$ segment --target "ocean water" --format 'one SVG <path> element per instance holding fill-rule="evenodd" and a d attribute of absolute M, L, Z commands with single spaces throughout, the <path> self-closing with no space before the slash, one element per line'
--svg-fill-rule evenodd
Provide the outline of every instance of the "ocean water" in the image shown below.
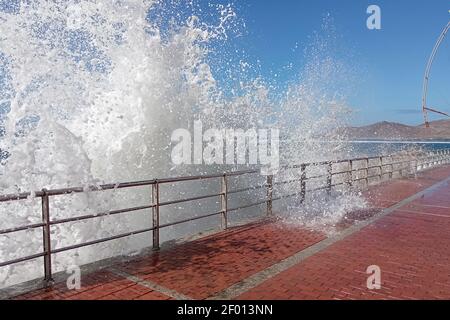
<path fill-rule="evenodd" d="M 321 153 L 316 153 L 314 158 L 309 162 L 317 161 L 321 161 L 345 159 L 364 157 L 368 157 L 394 154 L 399 152 L 412 151 L 432 151 L 450 148 L 450 142 L 434 141 L 392 141 L 384 140 L 368 141 L 341 141 L 337 142 L 333 141 L 322 141 L 318 142 L 313 146 L 304 145 L 304 147 L 298 147 L 299 152 L 309 153 L 313 153 L 312 148 L 318 147 Z M 280 157 L 284 162 L 284 164 L 291 164 L 296 161 L 291 159 L 289 153 L 284 154 L 284 150 L 289 148 L 292 139 L 282 141 L 280 151 Z"/>
<path fill-rule="evenodd" d="M 424 142 L 412 141 L 408 142 L 402 141 L 403 142 L 387 141 L 362 141 L 358 142 L 353 142 L 349 143 L 349 147 L 352 151 L 355 156 L 375 156 L 380 155 L 391 154 L 396 153 L 402 151 L 414 150 L 433 151 L 441 149 L 446 149 L 450 148 L 450 142 L 438 142 L 440 141 L 432 142 Z"/>

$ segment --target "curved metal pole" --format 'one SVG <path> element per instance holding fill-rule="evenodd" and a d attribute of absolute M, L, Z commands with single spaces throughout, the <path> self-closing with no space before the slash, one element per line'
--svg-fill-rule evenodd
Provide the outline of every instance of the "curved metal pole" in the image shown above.
<path fill-rule="evenodd" d="M 427 101 L 428 85 L 429 77 L 432 65 L 438 49 L 450 28 L 450 20 L 441 33 L 436 42 L 428 61 L 425 72 L 423 82 L 422 108 L 425 126 L 429 127 L 428 115 L 428 111 L 434 112 L 446 115 L 448 114 L 427 107 Z"/>

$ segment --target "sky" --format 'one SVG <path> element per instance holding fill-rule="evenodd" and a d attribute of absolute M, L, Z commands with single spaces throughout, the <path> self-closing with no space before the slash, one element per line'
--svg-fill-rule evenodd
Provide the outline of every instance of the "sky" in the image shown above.
<path fill-rule="evenodd" d="M 333 0 L 248 0 L 244 1 L 236 0 L 234 4 L 238 15 L 245 21 L 246 27 L 243 36 L 232 40 L 245 51 L 252 63 L 259 62 L 261 75 L 266 78 L 273 78 L 276 74 L 279 84 L 286 83 L 294 78 L 305 61 L 302 48 L 308 45 L 312 34 L 320 30 L 325 16 L 330 14 L 339 39 L 339 47 L 335 55 L 343 55 L 343 60 L 355 70 L 356 78 L 351 85 L 356 89 L 346 98 L 355 111 L 353 125 L 362 125 L 384 120 L 400 122 L 408 124 L 420 124 L 422 120 L 421 103 L 423 76 L 428 58 L 440 33 L 450 19 L 450 2 L 446 0 L 419 1 L 403 0 L 345 0 L 341 1 Z M 430 82 L 429 105 L 441 110 L 450 111 L 450 102 L 448 69 L 450 65 L 450 36 L 440 47 L 431 72 Z M 381 30 L 369 30 L 366 25 L 366 21 L 369 16 L 366 11 L 370 4 L 378 5 L 381 10 Z M 294 68 L 287 69 L 283 67 L 292 63 Z"/>
<path fill-rule="evenodd" d="M 348 65 L 355 76 L 348 79 L 351 90 L 347 97 L 348 104 L 354 109 L 354 115 L 351 121 L 352 125 L 363 125 L 385 120 L 417 125 L 422 122 L 421 103 L 423 76 L 428 58 L 439 34 L 450 19 L 450 2 L 446 0 L 370 0 L 235 0 L 231 3 L 238 18 L 246 24 L 239 32 L 227 40 L 227 44 L 233 53 L 230 61 L 239 61 L 242 57 L 253 66 L 258 66 L 256 73 L 266 81 L 278 87 L 280 92 L 298 77 L 300 71 L 306 62 L 304 48 L 311 44 L 311 36 L 316 32 L 320 32 L 325 17 L 329 17 L 335 32 L 338 44 L 331 54 Z M 431 71 L 428 106 L 450 113 L 450 78 L 448 74 L 450 63 L 450 36 L 441 45 Z M 381 30 L 369 30 L 365 24 L 369 15 L 365 10 L 373 3 L 381 8 Z M 196 7 L 204 12 L 211 11 L 211 4 L 229 4 L 231 0 L 196 0 Z M 184 9 L 188 1 L 168 0 L 178 3 L 166 17 L 166 23 Z M 224 60 L 219 58 L 215 66 L 222 70 L 215 73 L 224 86 L 227 78 L 220 75 L 228 66 L 219 66 Z M 11 11 L 15 6 L 8 5 L 18 0 L 0 0 L 2 10 Z M 216 55 L 223 55 L 223 51 L 218 48 Z M 443 116 L 432 116 L 431 119 L 439 119 Z"/>

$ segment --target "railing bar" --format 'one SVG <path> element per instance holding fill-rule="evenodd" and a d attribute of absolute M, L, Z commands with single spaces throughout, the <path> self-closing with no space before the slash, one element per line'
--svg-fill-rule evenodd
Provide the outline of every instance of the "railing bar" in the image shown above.
<path fill-rule="evenodd" d="M 263 185 L 259 185 L 255 187 L 251 187 L 239 189 L 228 191 L 228 194 L 238 193 L 242 192 L 251 191 L 263 188 L 265 187 L 265 184 L 261 184 Z"/>
<path fill-rule="evenodd" d="M 263 204 L 266 204 L 267 202 L 267 200 L 262 200 L 264 201 L 258 201 L 260 202 L 253 203 L 246 205 L 242 206 L 229 209 L 228 208 L 228 212 L 233 211 L 235 211 L 251 207 L 256 206 Z"/>
<path fill-rule="evenodd" d="M 372 178 L 376 177 L 380 177 L 379 176 L 378 174 L 374 175 L 373 175 L 361 178 L 356 178 L 352 180 L 354 181 L 358 181 Z M 394 172 L 398 172 L 401 170 L 396 170 L 392 172 L 384 172 L 383 175 L 389 174 Z"/>
<path fill-rule="evenodd" d="M 345 170 L 347 171 L 333 172 L 332 174 L 333 176 L 336 175 L 348 173 L 347 174 L 351 171 L 349 170 Z"/>
<path fill-rule="evenodd" d="M 154 184 L 156 180 L 143 180 L 145 181 L 128 182 L 113 184 L 106 184 L 97 186 L 79 187 L 75 187 L 58 189 L 54 189 L 48 190 L 48 195 L 51 196 L 60 195 L 64 195 L 76 193 L 80 193 L 88 191 L 104 191 L 108 190 L 125 188 L 142 186 Z M 9 194 L 0 196 L 0 202 L 15 200 L 23 200 L 27 198 L 32 195 L 29 191 L 25 193 L 15 194 Z M 33 197 L 41 197 L 45 194 L 41 191 L 36 191 L 33 195 Z"/>
<path fill-rule="evenodd" d="M 209 175 L 191 176 L 172 178 L 158 179 L 158 183 L 163 184 L 178 182 L 192 181 L 199 180 L 205 180 L 219 178 L 223 175 L 221 174 L 217 174 L 213 175 Z"/>
<path fill-rule="evenodd" d="M 409 160 L 407 161 L 401 161 L 389 163 L 384 164 L 383 166 L 388 165 L 393 165 L 406 163 L 410 163 L 411 161 Z"/>
<path fill-rule="evenodd" d="M 24 200 L 31 196 L 31 193 L 29 192 L 25 192 L 27 193 L 12 194 L 0 195 L 0 202 L 12 201 L 17 200 Z M 38 193 L 40 194 L 35 194 L 35 197 L 39 197 L 41 196 L 41 192 Z"/>
<path fill-rule="evenodd" d="M 379 174 L 377 174 L 373 175 L 367 176 L 368 179 L 376 177 L 379 177 Z"/>
<path fill-rule="evenodd" d="M 293 193 L 291 194 L 278 196 L 278 197 L 272 199 L 272 201 L 279 200 L 286 198 L 292 197 L 296 195 L 300 197 L 301 197 L 301 194 L 299 193 Z"/>
<path fill-rule="evenodd" d="M 18 227 L 1 230 L 0 231 L 0 235 L 9 233 L 21 231 L 25 230 L 34 229 L 41 227 L 42 227 L 46 224 L 42 223 L 36 223 L 38 224 L 33 224 L 25 226 Z"/>
<path fill-rule="evenodd" d="M 103 191 L 123 188 L 143 186 L 155 184 L 157 182 L 162 183 L 181 182 L 186 181 L 219 178 L 223 176 L 223 174 L 216 174 L 212 175 L 206 175 L 179 177 L 147 180 L 132 182 L 128 182 L 113 184 L 106 184 L 97 186 L 77 187 L 48 190 L 48 196 L 62 195 L 74 193 L 79 193 L 89 191 Z M 0 198 L 0 202 L 16 200 L 23 200 L 32 195 L 30 191 L 25 193 L 1 195 Z M 256 173 L 261 172 L 258 170 L 245 170 L 241 171 L 238 171 L 227 173 L 228 176 L 235 176 Z M 33 195 L 36 197 L 43 197 L 43 191 L 36 191 Z"/>
<path fill-rule="evenodd" d="M 227 173 L 227 176 L 236 176 L 248 174 L 260 173 L 260 170 L 248 170 L 246 171 L 239 171 L 231 172 Z"/>
<path fill-rule="evenodd" d="M 100 191 L 104 191 L 118 189 L 151 185 L 155 183 L 155 180 L 144 180 L 146 181 L 126 182 L 114 184 L 107 184 L 96 186 L 89 186 L 85 188 L 81 187 L 68 188 L 62 189 L 57 189 L 49 190 L 48 193 L 50 196 L 61 195 L 76 193 L 80 193 L 88 191 L 95 192 Z"/>
<path fill-rule="evenodd" d="M 292 193 L 292 194 L 277 196 L 279 197 L 275 197 L 271 200 L 275 201 L 276 200 L 280 200 L 287 197 L 291 197 L 297 195 L 301 196 L 301 194 L 299 193 Z M 329 187 L 327 186 L 322 186 L 324 187 L 320 187 L 311 189 L 307 189 L 307 191 L 312 192 L 325 189 Z M 335 186 L 344 185 L 345 183 L 346 182 L 343 182 L 339 183 L 333 184 L 331 185 L 332 187 Z"/>
<path fill-rule="evenodd" d="M 223 195 L 223 193 L 217 193 L 219 194 L 214 194 L 202 196 L 194 197 L 185 199 L 181 199 L 169 201 L 163 202 L 160 203 L 159 206 L 164 206 L 169 205 L 186 202 L 198 200 L 209 198 L 216 197 Z"/>
<path fill-rule="evenodd" d="M 308 180 L 311 179 L 315 179 L 320 178 L 327 177 L 328 174 L 320 174 L 322 175 L 308 176 L 304 179 Z"/>
<path fill-rule="evenodd" d="M 348 159 L 333 160 L 323 161 L 317 162 L 305 163 L 305 165 L 310 166 L 318 166 L 330 164 L 336 164 L 346 162 L 349 160 L 358 161 L 360 161 L 368 159 L 370 160 L 378 158 L 378 156 L 373 156 L 375 157 L 370 157 L 368 158 L 364 157 Z M 281 169 L 291 169 L 300 168 L 302 164 L 296 164 L 298 165 L 286 166 L 282 166 Z"/>
<path fill-rule="evenodd" d="M 170 178 L 158 179 L 159 184 L 160 183 L 164 183 L 179 182 L 186 181 L 199 180 L 208 179 L 219 178 L 223 176 L 223 173 L 220 174 L 204 175 L 195 176 L 179 177 Z M 238 171 L 227 173 L 227 176 L 235 176 L 249 174 L 261 172 L 258 170 L 244 170 L 242 171 Z"/>
<path fill-rule="evenodd" d="M 346 182 L 341 182 L 332 184 L 331 183 L 331 187 L 333 187 L 346 184 Z"/>
<path fill-rule="evenodd" d="M 140 230 L 122 234 L 101 239 L 91 241 L 80 244 L 65 247 L 52 250 L 52 253 L 58 253 L 79 248 L 91 245 L 93 245 L 108 241 L 114 240 L 126 237 L 143 233 L 152 231 L 156 228 L 153 227 Z M 221 214 L 222 211 L 214 213 L 187 219 L 171 223 L 163 224 L 159 225 L 159 228 L 162 228 L 181 223 L 195 220 L 215 215 Z"/>
<path fill-rule="evenodd" d="M 326 189 L 329 187 L 327 186 L 320 186 L 322 187 L 311 188 L 313 189 L 308 189 L 305 191 L 310 192 L 321 190 Z"/>
<path fill-rule="evenodd" d="M 295 182 L 299 182 L 303 179 L 299 178 L 298 179 L 294 179 L 283 181 L 274 182 L 273 185 L 280 185 L 287 184 Z"/>
<path fill-rule="evenodd" d="M 112 211 L 96 214 L 87 215 L 64 219 L 54 220 L 50 222 L 50 225 L 55 225 L 63 223 L 71 222 L 80 221 L 88 219 L 101 217 L 113 215 L 135 211 L 153 208 L 155 206 L 153 205 L 148 205 L 144 206 L 134 207 L 124 209 L 112 210 Z"/>
<path fill-rule="evenodd" d="M 363 167 L 365 168 L 357 168 L 352 170 L 352 172 L 355 172 L 364 171 L 368 168 Z"/>
<path fill-rule="evenodd" d="M 47 253 L 43 252 L 41 253 L 40 253 L 24 257 L 0 263 L 0 267 L 3 267 L 8 265 L 20 263 L 26 261 L 31 260 L 45 256 L 45 254 Z"/>
<path fill-rule="evenodd" d="M 169 223 L 163 224 L 160 225 L 160 228 L 168 227 L 186 222 L 194 221 L 197 220 L 221 214 L 225 211 L 221 211 L 213 213 L 195 217 L 185 219 Z M 230 211 L 229 209 L 228 212 Z"/>
<path fill-rule="evenodd" d="M 368 169 L 380 168 L 380 165 L 375 165 L 373 166 L 369 166 Z"/>
<path fill-rule="evenodd" d="M 114 240 L 130 236 L 152 231 L 156 228 L 153 227 L 152 227 L 140 230 L 126 233 L 101 239 L 91 241 L 80 244 L 65 247 L 52 250 L 52 253 L 58 253 L 83 247 L 100 243 L 112 240 Z"/>

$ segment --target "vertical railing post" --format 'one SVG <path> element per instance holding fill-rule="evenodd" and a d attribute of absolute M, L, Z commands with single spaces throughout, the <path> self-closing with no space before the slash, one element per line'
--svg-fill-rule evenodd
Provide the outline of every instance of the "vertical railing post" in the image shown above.
<path fill-rule="evenodd" d="M 415 175 L 416 171 L 416 160 L 413 158 L 410 162 L 410 167 L 411 175 Z"/>
<path fill-rule="evenodd" d="M 379 173 L 380 181 L 381 181 L 383 177 L 383 158 L 381 155 L 379 158 L 379 163 L 380 175 Z"/>
<path fill-rule="evenodd" d="M 226 230 L 228 227 L 227 211 L 228 211 L 227 207 L 228 187 L 228 183 L 226 173 L 224 173 L 221 179 L 221 202 L 222 218 L 221 223 L 222 229 Z"/>
<path fill-rule="evenodd" d="M 408 169 L 409 167 L 409 162 L 405 161 L 405 155 L 402 159 L 402 176 L 404 176 L 405 175 L 405 171 L 406 171 L 406 175 L 407 175 L 409 171 Z M 405 164 L 406 162 L 406 166 Z"/>
<path fill-rule="evenodd" d="M 366 173 L 365 178 L 366 182 L 366 186 L 368 186 L 369 182 L 368 184 L 369 168 L 369 160 L 368 158 L 364 159 L 366 160 L 366 164 L 365 173 Z"/>
<path fill-rule="evenodd" d="M 272 209 L 273 187 L 273 175 L 267 175 L 266 185 L 267 199 L 267 215 L 269 216 L 273 215 Z"/>
<path fill-rule="evenodd" d="M 303 203 L 305 199 L 306 193 L 306 164 L 301 164 L 301 176 L 300 180 L 301 184 L 300 197 L 300 202 Z"/>
<path fill-rule="evenodd" d="M 331 193 L 332 183 L 332 162 L 329 162 L 327 166 L 327 193 L 329 194 Z"/>
<path fill-rule="evenodd" d="M 417 175 L 418 170 L 419 166 L 419 159 L 416 157 L 414 160 L 414 175 Z"/>
<path fill-rule="evenodd" d="M 395 161 L 392 156 L 389 156 L 390 167 L 389 178 L 390 179 L 394 178 L 393 177 L 394 171 L 394 164 L 393 164 Z"/>
<path fill-rule="evenodd" d="M 160 249 L 159 236 L 160 213 L 159 212 L 160 207 L 159 206 L 160 201 L 159 200 L 159 184 L 157 180 L 156 180 L 154 184 L 152 184 L 152 199 L 153 203 L 152 212 L 152 225 L 154 229 L 153 230 L 152 235 L 153 233 L 153 238 L 152 249 L 156 251 Z"/>
<path fill-rule="evenodd" d="M 348 185 L 351 187 L 353 184 L 353 161 L 351 160 L 349 160 L 348 167 L 349 172 L 348 179 Z"/>
<path fill-rule="evenodd" d="M 41 199 L 42 201 L 42 221 L 44 225 L 43 228 L 43 240 L 44 262 L 44 271 L 46 284 L 49 285 L 53 283 L 52 274 L 52 266 L 51 257 L 52 253 L 51 246 L 51 240 L 50 219 L 49 196 L 46 189 L 42 189 L 43 195 Z"/>

